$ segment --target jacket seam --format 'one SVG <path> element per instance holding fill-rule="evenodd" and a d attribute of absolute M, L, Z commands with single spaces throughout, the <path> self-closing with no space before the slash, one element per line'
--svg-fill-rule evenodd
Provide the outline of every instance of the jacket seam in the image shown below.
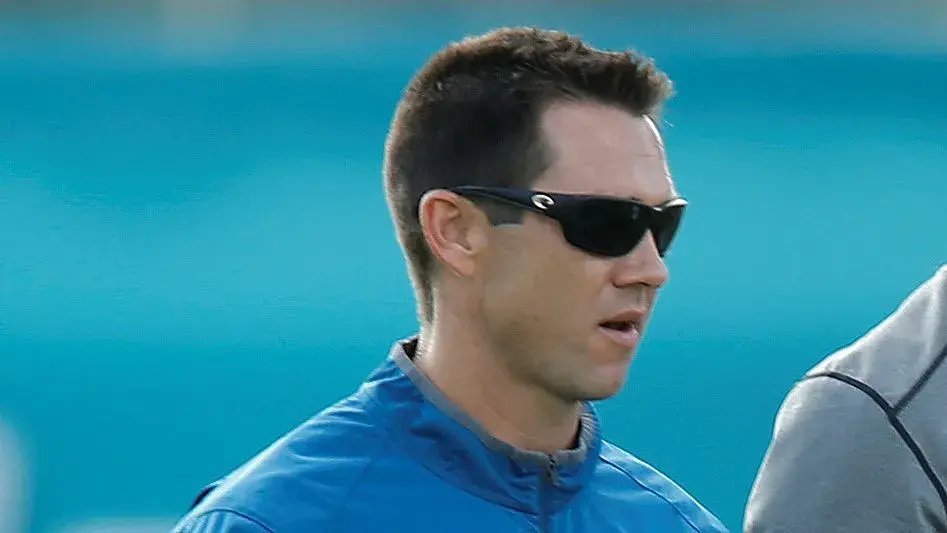
<path fill-rule="evenodd" d="M 947 357 L 947 345 L 945 345 L 938 355 L 925 370 L 911 388 L 893 407 L 895 414 L 898 414 L 906 408 L 910 403 L 922 390 L 944 362 Z"/>
<path fill-rule="evenodd" d="M 938 477 L 931 464 L 910 432 L 900 419 L 898 411 L 875 389 L 863 381 L 843 373 L 834 371 L 827 371 L 810 374 L 804 377 L 802 381 L 812 380 L 819 377 L 836 380 L 857 390 L 869 397 L 884 413 L 888 422 L 899 436 L 925 474 L 930 484 L 937 494 L 944 509 L 945 516 L 947 516 L 947 489 L 943 483 Z"/>
<path fill-rule="evenodd" d="M 341 498 L 332 520 L 334 526 L 331 530 L 341 530 L 339 526 L 343 516 L 343 511 L 351 496 L 359 486 L 361 481 L 378 458 L 387 450 L 389 445 L 392 440 L 389 436 L 391 431 L 387 424 L 381 424 L 385 429 L 381 439 L 381 445 L 366 463 L 362 469 L 352 482 L 345 493 Z M 370 393 L 365 396 L 377 407 L 378 405 L 376 398 Z"/>
<path fill-rule="evenodd" d="M 208 517 L 212 514 L 217 513 L 229 514 L 237 516 L 246 520 L 263 529 L 268 533 L 275 533 L 275 530 L 267 525 L 260 519 L 246 512 L 238 511 L 228 507 L 212 507 L 194 517 L 194 520 L 204 517 Z"/>
<path fill-rule="evenodd" d="M 477 490 L 468 486 L 460 485 L 451 481 L 425 463 L 416 459 L 409 453 L 405 452 L 408 459 L 428 472 L 449 486 L 470 495 L 474 497 L 510 511 L 526 514 L 533 516 L 539 516 L 537 512 L 527 508 L 525 505 L 521 506 L 513 505 L 500 501 L 485 491 Z"/>
<path fill-rule="evenodd" d="M 651 487 L 642 482 L 624 468 L 614 462 L 603 457 L 600 458 L 602 462 L 609 465 L 625 475 L 636 483 L 640 487 L 656 496 L 668 504 L 689 527 L 695 532 L 700 533 L 700 529 L 696 525 L 679 506 L 672 502 L 667 497 Z"/>
<path fill-rule="evenodd" d="M 516 506 L 505 503 L 492 496 L 487 492 L 478 490 L 472 487 L 456 484 L 422 461 L 418 460 L 407 447 L 402 445 L 401 440 L 398 436 L 392 434 L 391 438 L 385 439 L 385 445 L 398 445 L 408 459 L 448 485 L 464 492 L 474 497 L 491 503 L 511 511 L 534 515 L 539 515 L 525 506 Z M 376 407 L 380 405 L 372 392 L 368 392 L 366 396 Z M 382 424 L 386 429 L 386 434 L 391 434 L 391 430 L 387 422 Z"/>
<path fill-rule="evenodd" d="M 337 507 L 333 512 L 330 519 L 335 526 L 332 530 L 336 530 L 342 518 L 342 513 L 350 497 L 358 487 L 362 479 L 380 455 L 386 451 L 392 439 L 387 438 L 391 432 L 387 424 L 378 425 L 384 428 L 384 432 L 381 438 L 381 446 L 371 456 L 341 497 Z M 275 530 L 266 525 L 261 518 L 255 516 L 245 511 L 239 511 L 226 506 L 214 506 L 198 514 L 197 518 L 215 512 L 221 512 L 230 513 L 244 518 L 265 529 L 267 533 L 275 533 Z M 379 405 L 373 395 L 367 394 L 368 399 L 375 405 Z M 205 497 L 214 489 L 206 491 Z"/>

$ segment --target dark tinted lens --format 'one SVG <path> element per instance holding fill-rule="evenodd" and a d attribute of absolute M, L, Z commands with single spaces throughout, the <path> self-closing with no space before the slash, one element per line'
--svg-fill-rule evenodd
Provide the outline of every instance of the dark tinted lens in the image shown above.
<path fill-rule="evenodd" d="M 662 257 L 666 254 L 679 228 L 683 216 L 685 205 L 675 205 L 666 207 L 663 211 L 652 213 L 652 219 L 651 228 L 655 241 L 658 252 Z"/>
<path fill-rule="evenodd" d="M 552 214 L 560 223 L 565 239 L 574 246 L 593 254 L 614 257 L 625 255 L 633 249 L 641 239 L 648 228 L 648 212 L 642 206 L 626 201 L 606 199 L 583 199 L 567 205 L 562 205 Z"/>

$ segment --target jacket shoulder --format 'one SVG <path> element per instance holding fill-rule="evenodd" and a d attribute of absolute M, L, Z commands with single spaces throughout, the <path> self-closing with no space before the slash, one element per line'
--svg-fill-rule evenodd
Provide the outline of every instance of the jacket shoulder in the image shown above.
<path fill-rule="evenodd" d="M 387 426 L 368 409 L 371 398 L 357 394 L 323 411 L 281 438 L 255 457 L 225 477 L 180 523 L 208 521 L 211 516 L 241 517 L 250 520 L 264 532 L 329 531 L 346 497 L 357 485 L 363 473 L 379 458 L 386 454 L 391 439 L 387 438 Z M 184 528 L 181 533 L 203 532 Z"/>
<path fill-rule="evenodd" d="M 271 529 L 252 518 L 232 511 L 217 510 L 191 516 L 181 522 L 173 529 L 172 533 L 274 533 Z"/>
<path fill-rule="evenodd" d="M 680 486 L 648 463 L 610 443 L 604 442 L 599 457 L 598 477 L 601 481 L 600 492 L 610 493 L 619 499 L 627 503 L 628 494 L 635 494 L 636 503 L 634 507 L 625 505 L 623 508 L 647 513 L 652 519 L 657 518 L 675 526 L 673 531 L 708 533 L 728 532 L 726 528 L 718 519 Z"/>

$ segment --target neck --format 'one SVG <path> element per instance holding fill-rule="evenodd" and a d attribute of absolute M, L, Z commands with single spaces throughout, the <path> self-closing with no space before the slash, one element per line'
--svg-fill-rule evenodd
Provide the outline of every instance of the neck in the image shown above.
<path fill-rule="evenodd" d="M 416 365 L 448 398 L 496 438 L 520 449 L 550 453 L 573 447 L 579 429 L 581 406 L 578 402 L 560 399 L 537 385 L 517 377 L 504 362 L 518 354 L 496 353 L 469 324 L 462 326 L 442 322 L 422 332 L 415 360 Z"/>

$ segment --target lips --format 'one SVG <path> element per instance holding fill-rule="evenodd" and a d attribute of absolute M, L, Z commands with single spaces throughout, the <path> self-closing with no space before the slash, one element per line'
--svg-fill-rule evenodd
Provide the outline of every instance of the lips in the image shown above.
<path fill-rule="evenodd" d="M 599 329 L 612 341 L 626 348 L 634 348 L 640 340 L 640 334 L 643 317 L 646 315 L 643 311 L 630 309 L 619 313 L 602 321 L 598 325 Z"/>
<path fill-rule="evenodd" d="M 632 309 L 627 309 L 616 314 L 600 322 L 599 326 L 603 328 L 618 331 L 627 331 L 633 328 L 639 329 L 643 318 L 645 314 L 644 310 Z"/>

